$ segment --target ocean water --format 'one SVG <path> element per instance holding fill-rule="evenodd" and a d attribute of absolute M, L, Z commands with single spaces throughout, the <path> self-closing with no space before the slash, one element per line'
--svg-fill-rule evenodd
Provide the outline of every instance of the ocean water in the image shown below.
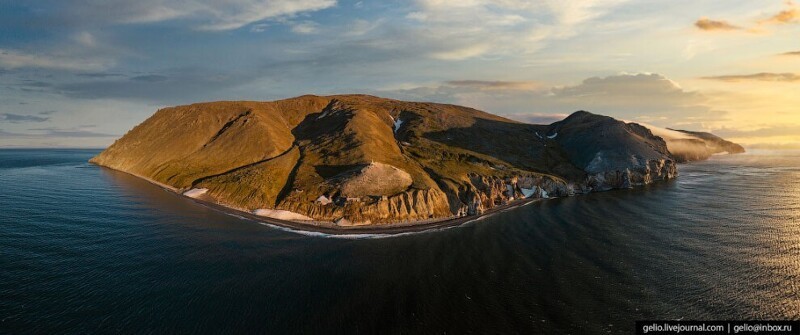
<path fill-rule="evenodd" d="M 635 190 L 615 191 L 538 202 L 449 229 L 387 238 L 337 238 L 299 234 L 270 227 L 205 208 L 131 176 L 85 163 L 97 150 L 0 150 L 0 333 L 255 333 L 578 333 L 631 333 L 637 319 L 799 319 L 800 311 L 800 155 L 796 152 L 759 152 L 735 156 L 717 156 L 708 161 L 681 165 L 679 179 Z"/>

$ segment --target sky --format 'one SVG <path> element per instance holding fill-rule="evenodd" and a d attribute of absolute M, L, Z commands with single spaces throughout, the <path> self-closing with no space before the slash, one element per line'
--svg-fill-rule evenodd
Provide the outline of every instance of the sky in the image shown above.
<path fill-rule="evenodd" d="M 789 1 L 617 0 L 413 0 L 409 1 L 327 0 L 38 0 L 20 1 L 0 0 L 0 147 L 105 147 L 162 107 L 204 101 L 227 100 L 273 100 L 308 94 L 361 93 L 406 100 L 442 102 L 469 106 L 524 122 L 552 123 L 580 109 L 655 126 L 710 132 L 753 148 L 800 149 L 800 4 Z"/>

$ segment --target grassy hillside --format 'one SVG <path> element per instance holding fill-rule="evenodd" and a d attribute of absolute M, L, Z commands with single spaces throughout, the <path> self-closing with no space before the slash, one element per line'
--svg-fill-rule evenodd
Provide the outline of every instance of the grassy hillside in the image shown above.
<path fill-rule="evenodd" d="M 332 221 L 344 218 L 353 224 L 370 224 L 420 220 L 477 213 L 520 197 L 570 194 L 576 191 L 586 191 L 587 167 L 600 151 L 610 159 L 603 168 L 624 170 L 634 156 L 644 160 L 666 159 L 663 141 L 642 127 L 587 113 L 577 113 L 566 120 L 549 126 L 525 124 L 470 108 L 444 104 L 399 101 L 363 95 L 305 96 L 271 102 L 236 101 L 202 103 L 161 109 L 90 161 L 94 163 L 151 179 L 183 191 L 195 188 L 208 189 L 207 195 L 219 202 L 245 210 L 274 209 L 293 211 L 317 220 Z"/>

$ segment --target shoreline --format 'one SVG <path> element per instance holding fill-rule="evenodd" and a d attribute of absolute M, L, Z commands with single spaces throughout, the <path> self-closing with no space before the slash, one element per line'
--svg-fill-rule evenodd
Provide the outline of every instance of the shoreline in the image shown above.
<path fill-rule="evenodd" d="M 317 221 L 308 222 L 284 220 L 260 216 L 214 202 L 190 197 L 174 192 L 175 194 L 193 201 L 199 204 L 224 213 L 242 217 L 246 219 L 268 224 L 298 232 L 321 233 L 331 235 L 372 235 L 376 234 L 391 235 L 420 232 L 459 226 L 499 212 L 518 207 L 543 199 L 539 198 L 516 200 L 507 204 L 494 207 L 479 215 L 435 219 L 422 223 L 406 222 L 394 224 L 383 224 L 372 226 L 338 226 L 333 223 L 327 224 Z"/>
<path fill-rule="evenodd" d="M 371 226 L 337 226 L 333 222 L 327 223 L 316 221 L 307 222 L 283 220 L 256 215 L 250 212 L 212 201 L 187 196 L 183 194 L 176 188 L 136 174 L 93 163 L 89 163 L 99 167 L 126 174 L 148 182 L 182 198 L 193 201 L 198 204 L 223 213 L 228 214 L 290 230 L 299 233 L 303 232 L 310 233 L 321 233 L 331 235 L 372 235 L 376 234 L 391 235 L 420 232 L 438 229 L 455 227 L 500 212 L 549 198 L 533 198 L 517 199 L 508 203 L 491 208 L 478 215 L 445 218 L 421 221 L 403 222 L 395 224 L 382 224 Z"/>

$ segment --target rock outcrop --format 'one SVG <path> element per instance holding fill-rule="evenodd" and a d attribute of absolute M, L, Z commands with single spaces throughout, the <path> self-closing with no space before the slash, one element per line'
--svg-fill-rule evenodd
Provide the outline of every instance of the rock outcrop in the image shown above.
<path fill-rule="evenodd" d="M 723 139 L 717 136 L 707 132 L 697 132 L 681 130 L 668 129 L 677 132 L 683 135 L 676 138 L 666 138 L 668 146 L 673 157 L 679 162 L 686 162 L 691 161 L 704 160 L 715 154 L 733 154 L 744 153 L 745 149 L 740 145 Z"/>
<path fill-rule="evenodd" d="M 675 159 L 664 140 L 643 126 L 581 111 L 551 125 L 530 125 L 465 107 L 431 103 L 407 102 L 361 95 L 306 96 L 271 102 L 213 102 L 161 109 L 90 161 L 96 164 L 131 173 L 194 195 L 201 193 L 202 199 L 262 215 L 327 222 L 341 226 L 372 225 L 425 221 L 458 216 L 475 215 L 518 199 L 555 197 L 615 188 L 627 188 L 672 178 L 677 175 Z"/>
<path fill-rule="evenodd" d="M 582 110 L 571 115 L 564 120 L 552 124 L 547 133 L 564 148 L 572 162 L 588 174 L 588 186 L 595 190 L 606 190 L 616 188 L 627 188 L 651 183 L 655 181 L 666 180 L 677 177 L 677 168 L 664 140 L 660 137 L 654 135 L 649 129 L 634 123 L 627 123 L 605 116 L 595 115 Z"/>

